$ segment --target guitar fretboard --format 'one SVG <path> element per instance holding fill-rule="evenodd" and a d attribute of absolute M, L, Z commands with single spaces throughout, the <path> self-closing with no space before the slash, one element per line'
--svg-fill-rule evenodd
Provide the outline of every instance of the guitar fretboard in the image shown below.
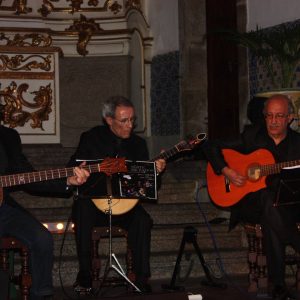
<path fill-rule="evenodd" d="M 172 147 L 172 148 L 161 153 L 157 156 L 150 161 L 154 161 L 158 159 L 163 159 L 167 160 L 173 156 L 180 152 L 176 146 Z"/>
<path fill-rule="evenodd" d="M 264 165 L 260 167 L 261 171 L 261 176 L 265 176 L 275 174 L 279 174 L 282 168 L 288 167 L 292 167 L 298 165 L 300 165 L 300 160 L 293 160 L 295 161 L 283 162 L 282 162 L 274 164 L 268 165 Z"/>
<path fill-rule="evenodd" d="M 182 141 L 180 142 L 168 150 L 165 151 L 161 153 L 150 161 L 154 161 L 158 159 L 163 159 L 167 160 L 175 155 L 180 152 L 185 151 L 192 150 L 195 146 L 207 138 L 205 133 L 199 133 L 194 140 L 188 141 L 190 142 Z"/>
<path fill-rule="evenodd" d="M 63 168 L 61 169 L 50 169 L 42 171 L 38 171 L 25 173 L 21 173 L 10 175 L 0 176 L 0 183 L 1 187 L 6 187 L 31 183 L 49 180 L 62 178 L 71 176 L 75 175 L 74 168 Z M 80 167 L 87 170 L 91 173 L 100 172 L 100 164 L 92 164 L 90 165 Z"/>

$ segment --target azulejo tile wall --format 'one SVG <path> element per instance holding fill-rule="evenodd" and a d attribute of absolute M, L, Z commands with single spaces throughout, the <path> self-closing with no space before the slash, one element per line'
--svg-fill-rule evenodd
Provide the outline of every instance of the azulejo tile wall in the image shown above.
<path fill-rule="evenodd" d="M 180 113 L 179 90 L 179 51 L 174 51 L 166 54 L 158 55 L 153 58 L 151 66 L 151 127 L 152 135 L 160 136 L 175 135 L 180 134 Z"/>

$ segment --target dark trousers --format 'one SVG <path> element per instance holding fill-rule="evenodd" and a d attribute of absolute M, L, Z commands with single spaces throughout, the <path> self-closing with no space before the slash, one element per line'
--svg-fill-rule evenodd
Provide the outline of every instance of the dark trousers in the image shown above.
<path fill-rule="evenodd" d="M 128 231 L 128 242 L 133 254 L 133 270 L 138 280 L 150 277 L 150 249 L 152 221 L 150 216 L 141 205 L 137 204 L 133 209 L 126 213 L 121 215 L 112 216 L 112 224 L 119 226 Z M 75 201 L 73 208 L 73 220 L 75 224 L 75 231 L 77 247 L 77 251 L 79 262 L 79 272 L 77 278 L 78 283 L 83 286 L 91 286 L 91 277 L 90 273 L 91 267 L 91 233 L 94 226 L 109 226 L 109 217 L 98 209 L 97 208 L 90 199 L 80 199 L 80 198 Z"/>
<path fill-rule="evenodd" d="M 24 209 L 15 202 L 11 202 L 8 206 L 5 202 L 0 208 L 0 236 L 8 235 L 17 238 L 26 245 L 27 245 L 30 251 L 30 270 L 32 277 L 32 285 L 30 292 L 31 299 L 40 299 L 41 296 L 49 295 L 53 294 L 52 276 L 53 258 L 53 241 L 51 233 L 37 220 Z"/>
<path fill-rule="evenodd" d="M 300 235 L 296 225 L 300 218 L 300 198 L 299 200 L 299 204 L 284 206 L 273 206 L 276 196 L 276 192 L 268 189 L 263 189 L 263 190 L 250 194 L 243 199 L 233 210 L 232 218 L 234 218 L 238 221 L 254 223 L 261 223 L 264 240 L 264 247 L 267 259 L 268 275 L 271 282 L 275 285 L 285 285 L 285 248 L 289 243 L 296 251 L 300 251 Z"/>
<path fill-rule="evenodd" d="M 9 280 L 9 276 L 8 272 L 4 271 L 5 270 L 0 270 L 0 300 L 7 300 L 8 298 Z"/>

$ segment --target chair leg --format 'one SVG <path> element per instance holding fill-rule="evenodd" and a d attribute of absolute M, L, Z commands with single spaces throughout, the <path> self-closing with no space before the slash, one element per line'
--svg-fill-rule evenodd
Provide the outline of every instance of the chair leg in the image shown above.
<path fill-rule="evenodd" d="M 263 247 L 263 239 L 261 229 L 260 229 L 258 230 L 257 231 L 257 278 L 258 289 L 260 293 L 267 293 L 268 285 L 268 280 L 266 272 L 267 265 L 266 262 L 266 258 Z"/>
<path fill-rule="evenodd" d="M 9 269 L 9 263 L 8 254 L 8 250 L 6 249 L 1 249 L 0 254 L 0 261 L 1 259 L 0 265 L 1 263 L 0 268 L 6 271 Z"/>
<path fill-rule="evenodd" d="M 109 231 L 107 227 L 94 227 L 92 234 L 92 264 L 91 268 L 92 276 L 92 282 L 93 288 L 98 288 L 103 285 L 103 277 L 100 277 L 101 265 L 101 259 L 99 255 L 98 248 L 102 238 L 109 238 Z M 135 275 L 133 272 L 133 267 L 132 252 L 129 246 L 128 241 L 128 232 L 122 228 L 113 226 L 112 229 L 112 237 L 125 238 L 126 240 L 126 261 L 127 269 L 126 267 L 127 272 L 126 274 L 129 280 L 135 282 Z M 123 278 L 118 277 L 114 277 L 106 278 L 106 282 L 105 285 L 115 285 L 119 284 L 124 281 Z M 108 260 L 107 263 L 105 270 L 108 266 Z"/>
<path fill-rule="evenodd" d="M 21 258 L 21 276 L 20 274 L 21 296 L 22 300 L 29 300 L 30 288 L 32 284 L 32 281 L 31 276 L 29 272 L 29 253 L 27 249 L 28 248 L 21 248 L 20 254 Z"/>
<path fill-rule="evenodd" d="M 257 267 L 256 263 L 257 258 L 256 247 L 256 238 L 254 234 L 249 233 L 248 235 L 247 233 L 248 245 L 248 263 L 249 267 L 248 282 L 249 283 L 248 288 L 248 292 L 255 293 L 256 293 L 258 289 L 257 284 L 257 280 L 256 267 Z"/>

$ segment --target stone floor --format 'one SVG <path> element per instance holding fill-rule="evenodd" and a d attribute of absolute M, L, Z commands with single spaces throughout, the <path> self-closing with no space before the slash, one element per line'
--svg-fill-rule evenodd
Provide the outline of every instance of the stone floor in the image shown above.
<path fill-rule="evenodd" d="M 272 299 L 267 295 L 255 295 L 247 292 L 247 276 L 239 276 L 239 277 L 219 279 L 217 282 L 219 286 L 210 286 L 203 283 L 203 279 L 192 278 L 187 280 L 186 282 L 180 282 L 175 287 L 179 289 L 172 289 L 165 287 L 170 285 L 170 281 L 162 280 L 155 280 L 151 282 L 151 285 L 153 290 L 152 294 L 145 294 L 129 293 L 125 287 L 117 287 L 108 289 L 108 288 L 102 290 L 98 295 L 90 296 L 79 296 L 73 292 L 72 288 L 68 287 L 65 288 L 65 294 L 61 288 L 57 288 L 55 294 L 54 300 L 71 299 L 80 299 L 84 300 L 99 299 L 137 299 L 135 300 L 144 299 L 164 299 L 162 300 L 171 299 L 188 299 L 187 295 L 201 295 L 203 300 L 214 300 L 218 299 L 223 300 L 247 300 Z M 181 294 L 186 295 L 186 297 L 180 296 Z M 198 297 L 194 300 L 202 299 Z M 227 285 L 224 289 L 223 285 Z"/>

